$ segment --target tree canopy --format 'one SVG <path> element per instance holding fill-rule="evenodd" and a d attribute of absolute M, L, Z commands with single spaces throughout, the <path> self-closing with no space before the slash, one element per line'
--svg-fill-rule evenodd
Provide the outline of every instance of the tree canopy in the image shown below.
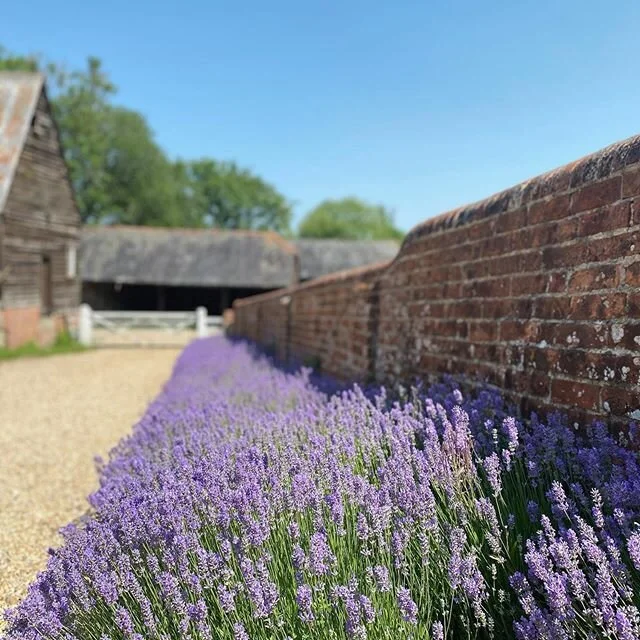
<path fill-rule="evenodd" d="M 85 69 L 68 72 L 54 63 L 44 64 L 40 56 L 17 56 L 0 47 L 0 70 L 19 71 L 43 71 L 48 75 L 51 101 L 68 167 L 83 221 L 162 226 L 199 227 L 213 226 L 230 229 L 271 229 L 288 233 L 291 220 L 291 205 L 277 189 L 255 174 L 232 163 L 205 158 L 194 161 L 171 161 L 159 145 L 145 118 L 139 112 L 113 104 L 117 89 L 104 71 L 99 59 L 89 56 Z"/>
<path fill-rule="evenodd" d="M 357 240 L 380 240 L 389 239 L 400 240 L 404 233 L 395 226 L 393 213 L 382 205 L 373 205 L 354 197 L 346 197 L 338 200 L 325 200 L 313 209 L 304 217 L 299 226 L 299 233 L 300 237 L 317 238 L 337 238 Z"/>
<path fill-rule="evenodd" d="M 98 58 L 88 57 L 85 68 L 70 71 L 55 63 L 44 62 L 41 55 L 15 55 L 0 46 L 0 70 L 19 71 L 43 71 L 48 77 L 48 92 L 60 134 L 63 149 L 83 222 L 234 229 L 274 230 L 289 235 L 292 216 L 292 203 L 271 184 L 251 171 L 234 163 L 210 158 L 171 160 L 157 142 L 154 133 L 143 115 L 135 111 L 116 104 L 117 88 L 111 81 Z M 384 206 L 371 204 L 353 196 L 340 199 L 324 201 L 307 214 L 298 226 L 301 237 L 359 239 L 401 239 L 403 234 L 394 224 L 393 213 Z"/>
<path fill-rule="evenodd" d="M 274 187 L 249 171 L 241 168 L 232 162 L 221 162 L 206 158 L 189 162 L 181 161 L 175 164 L 182 187 L 181 197 L 189 219 L 197 226 L 211 226 L 224 229 L 244 229 L 273 230 L 285 233 L 289 231 L 292 213 L 290 204 Z"/>

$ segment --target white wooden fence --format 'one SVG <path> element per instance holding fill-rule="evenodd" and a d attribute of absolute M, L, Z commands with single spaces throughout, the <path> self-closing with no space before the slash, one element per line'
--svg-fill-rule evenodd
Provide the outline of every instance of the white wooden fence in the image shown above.
<path fill-rule="evenodd" d="M 182 344 L 194 337 L 202 338 L 222 329 L 222 318 L 218 316 L 209 316 L 205 307 L 199 307 L 193 312 L 123 311 L 96 311 L 86 304 L 81 304 L 79 314 L 78 339 L 81 344 L 88 346 L 114 346 L 122 344 L 140 346 L 150 344 Z"/>

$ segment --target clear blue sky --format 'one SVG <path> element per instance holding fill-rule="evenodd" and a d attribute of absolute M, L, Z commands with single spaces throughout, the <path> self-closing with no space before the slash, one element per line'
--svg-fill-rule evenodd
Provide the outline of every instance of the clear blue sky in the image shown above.
<path fill-rule="evenodd" d="M 640 4 L 637 0 L 475 1 L 471 0 L 367 1 L 248 0 L 244 2 L 205 0 L 112 0 L 105 2 L 33 0 L 3 3 L 0 25 L 0 43 L 17 53 L 40 52 L 50 59 L 80 67 L 88 54 L 99 56 L 119 89 L 118 102 L 145 113 L 162 146 L 172 156 L 232 159 L 255 170 L 296 203 L 296 218 L 322 199 L 352 194 L 393 207 L 398 225 L 407 230 L 423 219 L 482 197 L 640 131 L 640 86 L 637 69 Z"/>

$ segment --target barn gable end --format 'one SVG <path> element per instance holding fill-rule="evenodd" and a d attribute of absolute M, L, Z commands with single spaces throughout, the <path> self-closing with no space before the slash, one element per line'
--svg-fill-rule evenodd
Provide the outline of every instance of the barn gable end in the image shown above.
<path fill-rule="evenodd" d="M 30 341 L 49 343 L 78 307 L 80 295 L 80 281 L 72 267 L 79 237 L 80 218 L 73 194 L 57 131 L 41 74 L 0 73 L 0 309 L 3 321 L 4 342 L 11 347 Z"/>

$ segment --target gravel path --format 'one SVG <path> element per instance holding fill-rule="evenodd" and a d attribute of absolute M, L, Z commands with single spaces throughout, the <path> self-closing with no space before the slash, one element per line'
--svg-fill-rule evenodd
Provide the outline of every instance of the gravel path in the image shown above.
<path fill-rule="evenodd" d="M 86 496 L 98 485 L 93 460 L 95 455 L 106 455 L 110 448 L 128 432 L 169 377 L 179 349 L 137 349 L 99 350 L 83 353 L 20 360 L 0 363 L 0 621 L 2 609 L 15 604 L 25 593 L 27 585 L 45 565 L 48 548 L 59 543 L 58 529 L 84 513 L 87 508 Z"/>

